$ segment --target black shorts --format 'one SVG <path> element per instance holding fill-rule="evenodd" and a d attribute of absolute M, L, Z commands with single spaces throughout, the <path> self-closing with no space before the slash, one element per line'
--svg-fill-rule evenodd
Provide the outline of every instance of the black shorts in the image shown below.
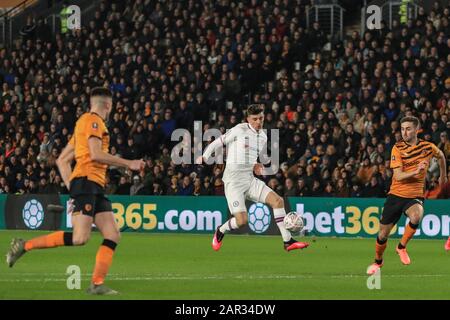
<path fill-rule="evenodd" d="M 423 206 L 424 198 L 405 198 L 390 194 L 389 194 L 386 199 L 383 212 L 379 223 L 386 225 L 391 223 L 396 224 L 400 219 L 402 214 L 406 214 L 406 210 L 415 204 L 419 204 L 419 205 Z"/>
<path fill-rule="evenodd" d="M 93 217 L 99 212 L 112 211 L 112 206 L 110 200 L 107 199 L 104 194 L 104 190 L 101 186 L 94 182 L 89 180 L 84 177 L 76 178 L 71 181 L 70 188 L 70 196 L 73 200 L 74 205 L 73 210 L 73 214 L 79 213 Z"/>

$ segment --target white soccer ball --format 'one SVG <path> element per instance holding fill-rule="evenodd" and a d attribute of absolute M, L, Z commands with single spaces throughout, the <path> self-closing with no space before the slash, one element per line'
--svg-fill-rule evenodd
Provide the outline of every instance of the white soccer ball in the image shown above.
<path fill-rule="evenodd" d="M 302 230 L 304 226 L 304 222 L 301 216 L 296 213 L 297 212 L 292 211 L 292 212 L 287 213 L 284 219 L 284 224 L 286 229 L 292 233 L 297 233 L 301 231 Z"/>
<path fill-rule="evenodd" d="M 249 211 L 249 226 L 252 231 L 256 233 L 263 233 L 269 228 L 270 224 L 270 210 L 265 204 L 261 203 L 255 203 L 250 206 Z"/>
<path fill-rule="evenodd" d="M 25 224 L 28 228 L 32 229 L 36 229 L 40 227 L 43 222 L 44 218 L 44 213 L 43 208 L 40 202 L 34 199 L 33 199 L 26 202 L 22 211 L 22 216 Z"/>

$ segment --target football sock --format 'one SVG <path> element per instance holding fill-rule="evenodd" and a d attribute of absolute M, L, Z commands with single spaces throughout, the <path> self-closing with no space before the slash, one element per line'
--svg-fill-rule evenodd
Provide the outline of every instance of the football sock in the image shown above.
<path fill-rule="evenodd" d="M 417 228 L 418 228 L 418 224 L 413 224 L 410 222 L 409 222 L 405 229 L 404 233 L 400 241 L 398 248 L 400 249 L 404 249 L 409 241 L 412 239 L 415 233 Z"/>
<path fill-rule="evenodd" d="M 72 233 L 68 232 L 59 231 L 46 235 L 37 237 L 30 240 L 26 241 L 25 246 L 25 250 L 28 251 L 35 249 L 39 249 L 50 248 L 61 246 L 69 246 L 73 245 L 72 240 Z"/>
<path fill-rule="evenodd" d="M 233 217 L 226 222 L 220 226 L 219 231 L 223 233 L 225 233 L 232 230 L 238 229 L 238 227 L 237 222 L 235 217 Z"/>
<path fill-rule="evenodd" d="M 289 245 L 294 243 L 298 241 L 292 238 L 288 241 L 284 241 L 285 244 L 289 244 Z"/>
<path fill-rule="evenodd" d="M 95 285 L 100 285 L 104 283 L 104 280 L 112 263 L 114 252 L 117 245 L 118 244 L 114 242 L 105 238 L 97 253 L 96 258 L 96 262 L 92 278 L 92 283 Z"/>
<path fill-rule="evenodd" d="M 286 242 L 290 240 L 291 238 L 291 233 L 287 230 L 286 229 L 284 223 L 284 218 L 286 215 L 285 209 L 283 208 L 275 208 L 273 209 L 275 221 L 279 229 L 282 236 L 284 242 Z"/>
<path fill-rule="evenodd" d="M 225 234 L 220 231 L 220 229 L 216 231 L 216 237 L 218 242 L 221 242 L 223 239 Z"/>
<path fill-rule="evenodd" d="M 376 251 L 375 257 L 375 261 L 379 264 L 381 264 L 382 260 L 383 260 L 383 254 L 387 246 L 387 239 L 382 241 L 377 236 L 375 252 Z M 377 262 L 380 261 L 381 261 L 381 262 Z"/>

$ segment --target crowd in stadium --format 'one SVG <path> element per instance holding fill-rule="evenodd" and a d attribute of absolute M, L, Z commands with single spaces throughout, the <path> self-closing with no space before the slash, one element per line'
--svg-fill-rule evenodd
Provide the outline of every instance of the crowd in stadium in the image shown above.
<path fill-rule="evenodd" d="M 401 24 L 395 21 L 391 30 L 383 22 L 381 30 L 366 31 L 362 36 L 356 31 L 342 41 L 329 41 L 317 22 L 307 29 L 304 16 L 308 0 L 277 0 L 161 1 L 137 0 L 129 3 L 122 1 L 103 1 L 90 22 L 79 31 L 52 35 L 46 23 L 29 21 L 36 26 L 10 49 L 0 49 L 0 193 L 67 193 L 55 164 L 57 157 L 70 138 L 77 118 L 89 109 L 89 89 L 99 85 L 110 87 L 114 95 L 114 106 L 108 125 L 111 141 L 110 152 L 129 159 L 145 158 L 147 168 L 137 175 L 111 167 L 106 194 L 185 195 L 224 195 L 223 165 L 208 166 L 191 164 L 175 165 L 171 162 L 171 151 L 176 142 L 171 141 L 171 134 L 177 128 L 194 129 L 194 121 L 202 121 L 203 129 L 217 128 L 224 132 L 245 119 L 243 112 L 249 103 L 265 104 L 265 129 L 280 129 L 280 169 L 277 175 L 262 177 L 280 196 L 384 197 L 389 190 L 392 174 L 389 165 L 391 147 L 401 138 L 399 120 L 406 115 L 416 115 L 422 122 L 421 138 L 434 142 L 450 159 L 450 7 L 435 5 L 430 13 L 419 10 L 417 19 Z M 437 191 L 438 165 L 431 164 L 427 181 L 427 197 L 434 197 Z"/>

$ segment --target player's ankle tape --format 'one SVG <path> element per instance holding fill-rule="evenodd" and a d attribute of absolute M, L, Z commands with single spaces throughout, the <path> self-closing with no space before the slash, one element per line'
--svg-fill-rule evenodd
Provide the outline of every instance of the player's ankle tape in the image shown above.
<path fill-rule="evenodd" d="M 410 222 L 409 221 L 409 226 L 413 229 L 417 229 L 419 225 L 420 224 L 413 224 Z"/>
<path fill-rule="evenodd" d="M 73 233 L 71 232 L 64 232 L 63 237 L 64 245 L 67 246 L 73 246 Z"/>
<path fill-rule="evenodd" d="M 108 239 L 104 239 L 102 243 L 102 245 L 107 247 L 114 251 L 117 245 L 118 244 L 113 241 Z"/>

